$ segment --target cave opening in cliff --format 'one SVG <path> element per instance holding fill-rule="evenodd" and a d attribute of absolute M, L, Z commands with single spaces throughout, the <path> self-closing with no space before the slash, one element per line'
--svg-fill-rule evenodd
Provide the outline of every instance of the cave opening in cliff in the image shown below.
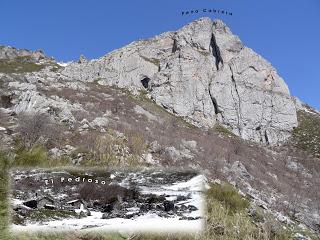
<path fill-rule="evenodd" d="M 144 77 L 141 81 L 141 83 L 145 89 L 148 89 L 149 87 L 150 78 L 146 77 Z"/>

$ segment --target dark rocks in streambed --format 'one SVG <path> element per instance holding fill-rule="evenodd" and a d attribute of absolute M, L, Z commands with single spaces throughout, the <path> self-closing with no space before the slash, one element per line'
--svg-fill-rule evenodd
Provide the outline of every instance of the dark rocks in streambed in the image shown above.
<path fill-rule="evenodd" d="M 146 204 L 142 203 L 140 206 L 140 211 L 142 212 L 146 212 L 152 209 L 152 205 L 147 203 Z"/>
<path fill-rule="evenodd" d="M 186 205 L 182 204 L 181 206 L 180 204 L 179 210 L 182 211 L 187 211 L 188 209 L 188 207 Z"/>
<path fill-rule="evenodd" d="M 163 204 L 159 204 L 157 205 L 156 206 L 156 210 L 161 211 L 165 211 L 165 209 Z"/>
<path fill-rule="evenodd" d="M 13 209 L 18 215 L 19 215 L 23 217 L 27 216 L 27 215 L 31 210 L 30 208 L 23 206 L 25 205 L 21 205 L 16 207 Z"/>
<path fill-rule="evenodd" d="M 164 205 L 164 209 L 166 212 L 173 211 L 175 210 L 174 206 L 175 206 L 173 202 L 174 201 L 170 201 L 166 200 L 165 202 L 164 200 L 163 207 Z"/>
<path fill-rule="evenodd" d="M 113 211 L 109 213 L 104 213 L 101 218 L 104 219 L 109 219 L 118 218 L 129 219 L 133 218 L 140 215 L 138 214 L 140 213 L 131 213 L 124 211 Z"/>
<path fill-rule="evenodd" d="M 176 200 L 177 202 L 181 201 L 185 201 L 189 199 L 192 199 L 190 198 L 192 197 L 188 196 L 179 195 L 179 197 L 178 195 Z"/>
<path fill-rule="evenodd" d="M 187 216 L 183 216 L 178 219 L 180 220 L 197 220 L 202 218 L 200 216 L 196 217 Z"/>
<path fill-rule="evenodd" d="M 35 209 L 37 208 L 37 204 L 38 204 L 37 200 L 30 200 L 25 202 L 22 204 L 30 208 Z"/>
<path fill-rule="evenodd" d="M 102 212 L 105 213 L 107 212 L 108 213 L 112 211 L 113 209 L 113 204 L 106 204 L 106 205 L 102 207 Z"/>
<path fill-rule="evenodd" d="M 145 195 L 141 195 L 136 201 L 140 203 L 149 203 L 149 204 L 162 202 L 166 200 L 166 199 L 164 195 L 159 195 L 161 196 L 154 194 L 143 194 Z"/>
<path fill-rule="evenodd" d="M 178 216 L 187 219 L 184 215 L 192 212 L 198 210 L 198 208 L 192 205 L 178 204 L 174 201 L 167 200 L 161 196 L 154 195 L 150 196 L 150 195 L 146 198 L 140 199 L 140 201 L 118 202 L 115 204 L 108 204 L 104 205 L 103 210 L 103 214 L 102 219 L 120 218 L 131 219 L 147 213 L 152 213 L 157 215 L 160 217 L 171 218 L 169 217 Z M 165 201 L 159 201 L 164 200 Z"/>
<path fill-rule="evenodd" d="M 188 205 L 187 207 L 190 212 L 198 210 L 198 208 L 192 205 Z"/>
<path fill-rule="evenodd" d="M 78 214 L 78 218 L 84 218 L 88 216 L 91 216 L 91 212 L 88 210 L 86 211 L 82 211 Z"/>

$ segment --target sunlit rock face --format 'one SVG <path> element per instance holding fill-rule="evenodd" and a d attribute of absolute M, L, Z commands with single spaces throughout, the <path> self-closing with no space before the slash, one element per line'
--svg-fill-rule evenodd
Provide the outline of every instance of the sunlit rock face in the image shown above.
<path fill-rule="evenodd" d="M 244 139 L 274 145 L 286 140 L 297 123 L 296 109 L 286 84 L 269 62 L 264 59 L 249 48 L 245 47 L 237 36 L 220 20 L 213 21 L 209 18 L 202 18 L 187 25 L 175 32 L 167 32 L 149 39 L 134 42 L 120 49 L 116 50 L 97 60 L 87 61 L 82 61 L 68 65 L 61 73 L 66 77 L 83 81 L 97 82 L 104 85 L 114 85 L 127 88 L 134 92 L 144 89 L 155 102 L 171 112 L 183 117 L 198 126 L 211 129 L 216 123 L 222 124 L 234 133 Z"/>

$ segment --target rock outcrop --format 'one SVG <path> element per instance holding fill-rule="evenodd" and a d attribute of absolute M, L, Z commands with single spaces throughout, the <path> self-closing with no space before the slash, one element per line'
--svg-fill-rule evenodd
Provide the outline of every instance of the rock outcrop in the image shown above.
<path fill-rule="evenodd" d="M 44 54 L 42 50 L 31 51 L 24 49 L 17 49 L 13 47 L 7 46 L 0 46 L 0 60 L 21 60 L 34 62 L 38 62 L 39 60 L 47 58 Z"/>
<path fill-rule="evenodd" d="M 103 85 L 114 85 L 127 88 L 135 92 L 145 89 L 154 101 L 169 111 L 185 118 L 198 126 L 210 128 L 219 123 L 225 126 L 235 134 L 245 139 L 273 145 L 286 140 L 297 125 L 296 109 L 286 84 L 269 62 L 264 59 L 249 48 L 245 47 L 237 36 L 232 34 L 229 28 L 220 20 L 213 21 L 208 18 L 202 18 L 189 24 L 175 32 L 167 32 L 150 39 L 134 42 L 120 49 L 116 50 L 97 60 L 69 64 L 62 72 L 64 76 L 82 81 L 97 82 Z"/>

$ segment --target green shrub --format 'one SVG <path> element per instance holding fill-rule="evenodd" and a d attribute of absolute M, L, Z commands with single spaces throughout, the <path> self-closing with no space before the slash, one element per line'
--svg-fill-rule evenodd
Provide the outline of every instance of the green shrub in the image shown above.
<path fill-rule="evenodd" d="M 14 158 L 13 162 L 13 166 L 21 167 L 48 167 L 63 166 L 70 165 L 70 160 L 68 157 L 64 157 L 54 158 L 48 156 L 48 153 L 46 148 L 42 145 L 37 145 L 29 149 L 25 148 L 20 149 L 16 151 L 16 155 Z"/>
<path fill-rule="evenodd" d="M 147 146 L 145 138 L 143 134 L 134 132 L 126 132 L 126 136 L 128 136 L 128 146 L 130 149 L 132 154 L 139 155 L 140 155 L 146 151 L 147 150 Z"/>
<path fill-rule="evenodd" d="M 236 212 L 241 211 L 249 207 L 250 204 L 248 200 L 242 197 L 232 185 L 226 183 L 224 184 L 212 184 L 210 189 L 207 192 L 207 196 L 209 200 L 214 199 L 218 201 L 222 204 L 229 210 L 232 215 Z"/>
<path fill-rule="evenodd" d="M 17 151 L 17 154 L 14 159 L 14 165 L 17 166 L 28 166 L 26 167 L 40 166 L 47 165 L 45 164 L 48 160 L 48 157 L 46 149 L 42 146 L 40 145 L 38 145 L 30 149 L 22 149 Z"/>

